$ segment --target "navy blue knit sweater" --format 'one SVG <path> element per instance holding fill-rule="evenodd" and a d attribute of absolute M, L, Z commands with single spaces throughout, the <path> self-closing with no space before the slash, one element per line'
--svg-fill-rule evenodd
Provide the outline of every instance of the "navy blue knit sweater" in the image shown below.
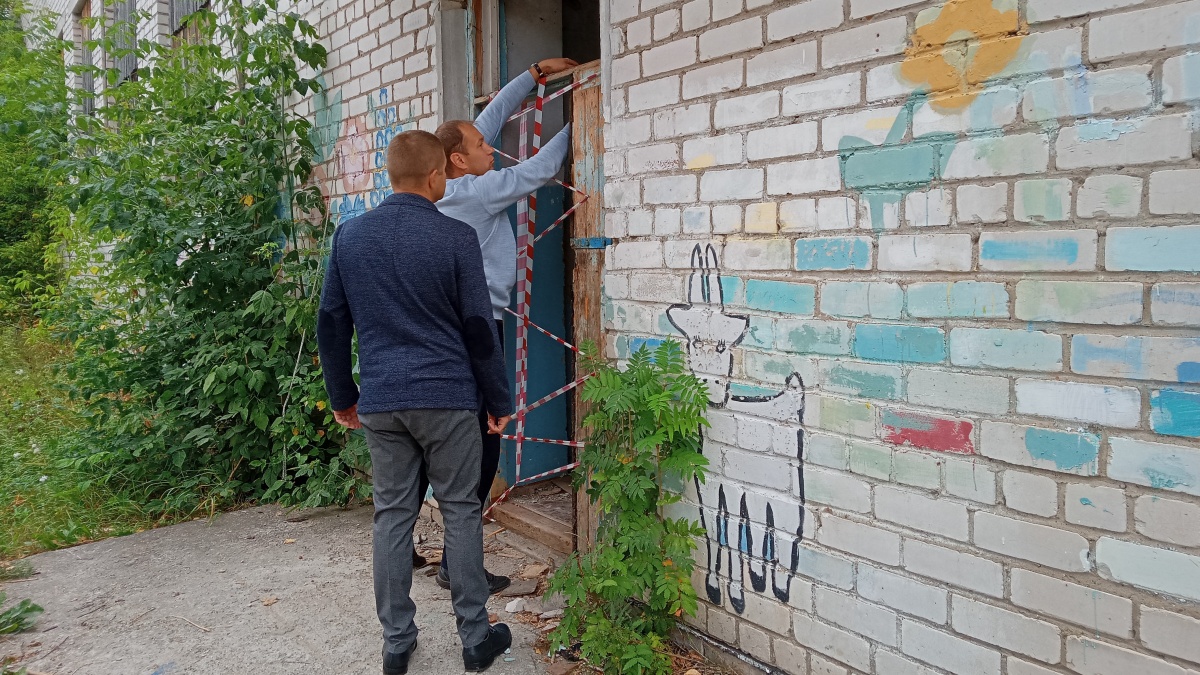
<path fill-rule="evenodd" d="M 333 410 L 343 410 L 357 403 L 359 413 L 420 409 L 478 410 L 480 393 L 488 412 L 498 417 L 513 412 L 508 383 L 494 322 L 479 243 L 474 228 L 440 213 L 432 202 L 416 194 L 399 193 L 387 197 L 378 207 L 339 226 L 335 232 L 318 316 L 318 344 L 326 386 Z M 361 394 L 352 376 L 352 337 L 357 330 Z"/>

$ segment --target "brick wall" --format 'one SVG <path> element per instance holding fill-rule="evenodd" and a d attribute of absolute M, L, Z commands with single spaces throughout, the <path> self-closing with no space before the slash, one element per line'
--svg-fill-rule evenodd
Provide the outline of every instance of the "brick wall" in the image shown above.
<path fill-rule="evenodd" d="M 687 342 L 694 370 L 710 382 L 712 406 L 705 448 L 714 475 L 672 513 L 700 519 L 709 535 L 698 544 L 696 588 L 707 604 L 693 625 L 711 636 L 787 673 L 1180 675 L 1200 673 L 1200 202 L 1200 164 L 1195 157 L 1200 86 L 1200 0 L 801 0 L 609 0 L 611 62 L 606 135 L 606 229 L 618 241 L 607 257 L 605 317 L 612 357 L 671 336 Z"/>

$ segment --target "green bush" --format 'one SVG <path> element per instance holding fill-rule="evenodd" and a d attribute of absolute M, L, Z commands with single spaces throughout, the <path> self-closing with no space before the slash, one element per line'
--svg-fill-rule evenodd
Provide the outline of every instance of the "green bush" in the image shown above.
<path fill-rule="evenodd" d="M 0 320 L 28 319 L 36 299 L 56 281 L 58 269 L 45 255 L 56 224 L 63 222 L 64 214 L 50 199 L 52 173 L 47 168 L 57 157 L 58 142 L 68 125 L 66 74 L 58 41 L 50 39 L 50 31 L 45 19 L 29 16 L 19 0 L 0 0 Z M 30 21 L 29 30 L 23 28 L 22 21 Z"/>
<path fill-rule="evenodd" d="M 704 479 L 708 460 L 699 452 L 708 399 L 705 385 L 689 371 L 680 344 L 667 340 L 652 353 L 642 346 L 630 359 L 626 371 L 601 363 L 592 364 L 597 374 L 585 384 L 582 398 L 593 406 L 584 423 L 589 433 L 574 480 L 577 488 L 584 486 L 599 514 L 598 529 L 593 550 L 583 555 L 576 554 L 552 576 L 547 595 L 561 593 L 568 600 L 562 622 L 549 638 L 555 648 L 572 646 L 578 640 L 581 656 L 610 674 L 662 674 L 672 672 L 666 642 L 678 616 L 695 613 L 698 603 L 691 579 L 695 538 L 704 533 L 692 520 L 666 518 L 662 508 L 680 501 L 680 495 L 664 487 Z"/>
<path fill-rule="evenodd" d="M 253 499 L 309 506 L 348 501 L 364 484 L 354 467 L 365 463 L 362 441 L 350 442 L 325 406 L 314 333 L 320 287 L 322 250 L 330 226 L 319 189 L 308 184 L 313 153 L 308 122 L 290 112 L 289 97 L 314 91 L 318 84 L 301 72 L 319 70 L 326 58 L 314 28 L 294 13 L 279 13 L 275 0 L 220 3 L 221 22 L 207 9 L 193 15 L 201 36 L 199 43 L 170 47 L 144 41 L 131 48 L 138 61 L 137 78 L 122 83 L 115 69 L 93 71 L 108 86 L 92 117 L 81 116 L 72 134 L 70 155 L 58 168 L 74 183 L 61 193 L 75 215 L 61 238 L 72 280 L 45 314 L 55 333 L 73 344 L 76 358 L 65 368 L 90 430 L 69 462 L 92 469 L 119 489 L 137 490 L 153 512 L 182 512 Z M 114 57 L 123 55 L 129 26 L 117 26 L 100 45 Z"/>

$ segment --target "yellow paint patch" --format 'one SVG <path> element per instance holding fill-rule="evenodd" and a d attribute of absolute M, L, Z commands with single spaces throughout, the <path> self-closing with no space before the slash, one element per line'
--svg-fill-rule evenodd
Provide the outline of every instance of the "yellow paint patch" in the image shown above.
<path fill-rule="evenodd" d="M 867 130 L 890 130 L 895 122 L 896 118 L 894 115 L 889 117 L 879 117 L 868 119 L 865 125 Z"/>
<path fill-rule="evenodd" d="M 774 234 L 778 232 L 778 205 L 774 202 L 766 202 L 749 205 L 746 209 L 744 227 L 745 233 L 765 233 Z"/>
<path fill-rule="evenodd" d="M 690 170 L 698 170 L 708 168 L 716 164 L 716 158 L 714 154 L 710 153 L 705 153 L 686 160 L 686 168 Z"/>
<path fill-rule="evenodd" d="M 932 97 L 929 105 L 941 112 L 954 112 L 971 104 L 981 91 L 980 84 L 1004 70 L 1015 57 L 1028 30 L 1015 9 L 1003 11 L 995 7 L 992 0 L 950 0 L 932 19 L 915 30 L 900 71 L 902 78 L 919 86 L 924 84 L 931 93 L 945 95 Z"/>

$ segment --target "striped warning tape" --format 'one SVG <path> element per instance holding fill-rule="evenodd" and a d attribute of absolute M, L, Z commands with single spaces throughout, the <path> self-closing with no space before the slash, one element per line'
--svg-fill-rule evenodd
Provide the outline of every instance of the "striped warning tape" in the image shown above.
<path fill-rule="evenodd" d="M 534 323 L 528 316 L 522 316 L 508 308 L 504 308 L 506 312 L 513 315 L 519 320 L 531 326 L 560 344 L 579 354 L 579 349 L 570 343 Z"/>

